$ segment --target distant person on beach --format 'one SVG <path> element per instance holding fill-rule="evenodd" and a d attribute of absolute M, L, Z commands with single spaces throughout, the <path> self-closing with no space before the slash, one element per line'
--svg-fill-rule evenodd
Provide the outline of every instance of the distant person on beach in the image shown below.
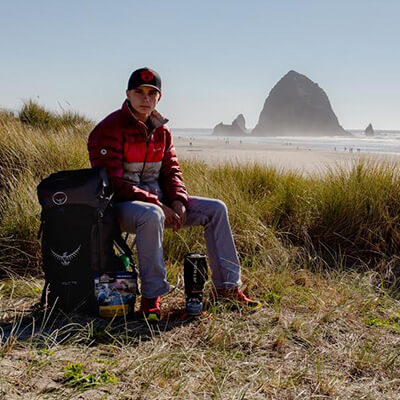
<path fill-rule="evenodd" d="M 245 296 L 240 289 L 240 266 L 229 223 L 226 206 L 221 200 L 189 196 L 184 184 L 170 130 L 166 124 L 168 120 L 162 117 L 155 109 L 161 98 L 161 79 L 158 73 L 148 68 L 140 68 L 131 74 L 122 108 L 109 115 L 96 126 L 89 136 L 88 147 L 90 161 L 92 166 L 104 166 L 113 185 L 117 201 L 116 208 L 122 232 L 136 233 L 136 238 L 142 295 L 139 315 L 155 321 L 160 321 L 161 296 L 166 294 L 169 290 L 163 256 L 163 233 L 164 225 L 176 231 L 185 226 L 204 225 L 204 234 L 214 287 L 213 296 L 216 300 L 229 298 L 239 305 L 254 309 L 259 308 L 260 303 Z M 198 303 L 199 310 L 201 314 L 202 303 Z"/>

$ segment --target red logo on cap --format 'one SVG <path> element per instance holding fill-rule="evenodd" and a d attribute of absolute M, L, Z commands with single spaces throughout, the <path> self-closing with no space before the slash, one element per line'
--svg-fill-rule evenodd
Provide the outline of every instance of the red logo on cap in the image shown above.
<path fill-rule="evenodd" d="M 143 70 L 145 71 L 141 71 L 140 75 L 142 80 L 145 82 L 151 82 L 149 81 L 153 80 L 154 76 L 152 72 L 148 70 Z"/>

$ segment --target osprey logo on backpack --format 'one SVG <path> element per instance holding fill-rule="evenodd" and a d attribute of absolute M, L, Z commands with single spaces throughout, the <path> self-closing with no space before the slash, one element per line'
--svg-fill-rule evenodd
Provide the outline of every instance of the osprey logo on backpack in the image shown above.
<path fill-rule="evenodd" d="M 61 205 L 65 204 L 67 200 L 67 196 L 66 193 L 62 192 L 56 192 L 52 197 L 53 202 L 57 205 Z"/>
<path fill-rule="evenodd" d="M 79 245 L 79 246 L 76 250 L 69 254 L 66 252 L 65 252 L 61 255 L 58 254 L 51 249 L 50 249 L 52 254 L 56 260 L 60 261 L 61 265 L 63 266 L 67 266 L 71 263 L 72 259 L 76 257 L 78 254 L 81 248 L 81 245 Z"/>

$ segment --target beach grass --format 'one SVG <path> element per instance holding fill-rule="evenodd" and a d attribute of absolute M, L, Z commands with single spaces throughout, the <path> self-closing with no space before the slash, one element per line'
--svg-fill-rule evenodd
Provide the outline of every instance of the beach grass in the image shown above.
<path fill-rule="evenodd" d="M 346 168 L 338 167 L 320 175 L 308 176 L 255 164 L 228 164 L 212 166 L 197 161 L 181 163 L 186 183 L 190 194 L 223 199 L 228 207 L 232 229 L 243 269 L 242 278 L 245 290 L 262 301 L 263 309 L 253 314 L 242 311 L 233 312 L 222 305 L 210 305 L 206 315 L 190 323 L 182 323 L 176 318 L 183 307 L 183 254 L 189 251 L 206 252 L 201 228 L 165 233 L 164 247 L 169 279 L 173 288 L 163 301 L 164 322 L 159 326 L 119 321 L 102 323 L 78 316 L 64 316 L 57 319 L 33 315 L 29 308 L 39 301 L 42 284 L 40 247 L 36 237 L 40 220 L 40 209 L 36 195 L 36 184 L 54 171 L 89 167 L 86 145 L 87 137 L 93 125 L 88 121 L 52 125 L 25 120 L 3 111 L 0 117 L 0 266 L 3 276 L 0 285 L 1 344 L 0 353 L 0 398 L 115 399 L 302 399 L 320 398 L 339 399 L 396 399 L 400 397 L 400 324 L 400 306 L 398 295 L 400 241 L 399 230 L 400 193 L 398 165 L 379 162 L 358 162 Z M 58 117 L 37 105 L 30 108 L 45 121 L 47 112 L 53 119 Z"/>

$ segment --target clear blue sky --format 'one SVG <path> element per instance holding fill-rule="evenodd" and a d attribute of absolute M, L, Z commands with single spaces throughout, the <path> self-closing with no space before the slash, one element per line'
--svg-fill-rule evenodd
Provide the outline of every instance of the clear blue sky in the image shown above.
<path fill-rule="evenodd" d="M 221 121 L 228 123 L 240 113 L 244 114 L 248 128 L 256 124 L 265 99 L 273 86 L 287 71 L 293 69 L 308 76 L 325 90 L 342 125 L 346 128 L 364 128 L 371 121 L 376 129 L 400 129 L 400 0 L 353 0 L 341 1 L 308 0 L 190 1 L 125 1 L 57 1 L 0 0 L 0 107 L 19 109 L 24 99 L 39 97 L 39 102 L 52 109 L 72 108 L 97 121 L 121 105 L 129 76 L 134 69 L 144 66 L 153 67 L 163 78 L 163 96 L 158 109 L 169 118 L 171 127 L 212 127 Z"/>

